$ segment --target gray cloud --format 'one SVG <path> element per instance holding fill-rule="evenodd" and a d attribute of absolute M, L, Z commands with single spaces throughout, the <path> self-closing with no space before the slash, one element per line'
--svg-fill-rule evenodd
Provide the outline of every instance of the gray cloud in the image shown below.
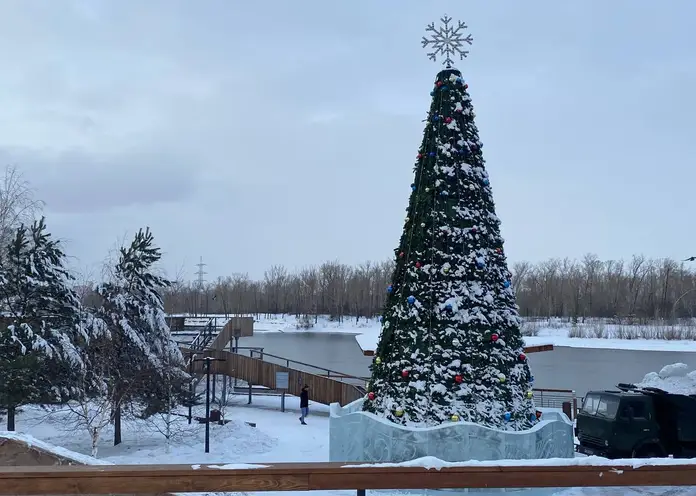
<path fill-rule="evenodd" d="M 645 0 L 509 3 L 443 1 L 436 6 L 414 0 L 357 1 L 340 3 L 318 1 L 246 3 L 215 0 L 198 4 L 182 0 L 68 0 L 56 3 L 6 2 L 0 5 L 0 160 L 20 165 L 49 205 L 49 221 L 83 265 L 101 259 L 117 237 L 147 224 L 153 228 L 171 269 L 203 254 L 213 275 L 245 270 L 259 276 L 271 262 L 299 266 L 334 257 L 349 263 L 389 257 L 399 238 L 431 85 L 439 66 L 428 62 L 419 44 L 424 25 L 445 13 L 467 21 L 475 38 L 469 59 L 459 64 L 470 87 L 508 252 L 513 260 L 580 255 L 590 250 L 605 258 L 624 257 L 638 251 L 650 256 L 678 256 L 696 241 L 686 229 L 696 202 L 690 189 L 696 179 L 690 160 L 696 151 L 692 137 L 696 56 L 691 48 L 691 24 L 696 8 L 689 0 L 658 4 Z"/>
<path fill-rule="evenodd" d="M 57 153 L 29 150 L 0 150 L 0 161 L 6 163 L 21 164 L 21 168 L 33 186 L 42 192 L 41 198 L 45 201 L 50 211 L 61 213 L 97 212 L 114 208 L 135 206 L 144 207 L 159 203 L 186 202 L 194 196 L 197 186 L 194 162 L 184 157 L 168 154 L 166 150 L 144 150 L 124 151 L 117 155 L 94 154 L 79 150 L 69 150 Z"/>

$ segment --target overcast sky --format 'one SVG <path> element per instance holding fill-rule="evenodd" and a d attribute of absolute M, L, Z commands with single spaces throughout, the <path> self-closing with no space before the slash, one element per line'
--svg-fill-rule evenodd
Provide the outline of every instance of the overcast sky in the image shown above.
<path fill-rule="evenodd" d="M 420 43 L 426 24 L 446 14 L 466 21 L 474 40 L 469 59 L 457 64 L 469 84 L 508 255 L 511 261 L 581 256 L 590 251 L 604 259 L 627 258 L 637 252 L 652 257 L 683 257 L 696 254 L 696 122 L 696 43 L 693 32 L 696 4 L 691 0 L 476 1 L 368 0 L 335 1 L 137 0 L 0 0 L 0 163 L 16 163 L 46 202 L 49 228 L 66 242 L 66 249 L 83 268 L 98 263 L 122 235 L 150 225 L 165 254 L 164 267 L 173 274 L 180 266 L 193 279 L 199 255 L 207 262 L 208 279 L 241 271 L 259 278 L 270 264 L 282 264 L 292 269 L 330 259 L 351 263 L 391 258 L 399 239 L 434 76 L 442 66 L 428 60 Z"/>

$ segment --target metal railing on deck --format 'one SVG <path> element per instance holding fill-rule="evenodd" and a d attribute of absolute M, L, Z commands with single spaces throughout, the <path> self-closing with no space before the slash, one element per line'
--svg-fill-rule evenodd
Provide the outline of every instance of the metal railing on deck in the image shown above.
<path fill-rule="evenodd" d="M 272 354 L 265 352 L 264 348 L 256 347 L 238 347 L 233 349 L 233 352 L 280 365 L 305 372 L 330 378 L 339 382 L 344 382 L 355 386 L 364 389 L 369 379 L 366 377 L 355 376 L 330 369 Z M 248 350 L 248 355 L 244 352 Z"/>
<path fill-rule="evenodd" d="M 545 388 L 535 388 L 533 391 L 533 396 L 536 407 L 549 408 L 557 408 L 567 410 L 567 405 L 564 409 L 564 404 L 569 405 L 570 410 L 564 412 L 569 416 L 571 420 L 574 420 L 577 414 L 577 406 L 578 404 L 576 394 L 574 390 L 555 389 Z"/>

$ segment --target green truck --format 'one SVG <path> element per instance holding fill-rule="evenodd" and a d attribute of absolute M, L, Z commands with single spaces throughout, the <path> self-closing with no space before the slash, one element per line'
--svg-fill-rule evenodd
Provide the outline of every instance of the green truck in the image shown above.
<path fill-rule="evenodd" d="M 578 413 L 575 432 L 579 442 L 576 448 L 580 453 L 605 457 L 610 459 L 664 457 L 684 458 L 696 456 L 696 395 L 673 394 L 660 389 L 620 383 L 615 391 L 590 391 L 584 398 L 582 407 Z"/>

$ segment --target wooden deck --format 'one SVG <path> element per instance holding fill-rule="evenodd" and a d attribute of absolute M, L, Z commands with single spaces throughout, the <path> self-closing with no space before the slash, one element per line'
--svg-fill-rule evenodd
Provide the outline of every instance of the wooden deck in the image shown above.
<path fill-rule="evenodd" d="M 364 396 L 363 392 L 354 384 L 342 381 L 349 380 L 355 382 L 362 381 L 362 378 L 345 375 L 334 378 L 326 377 L 309 373 L 259 359 L 225 351 L 212 349 L 198 353 L 198 358 L 213 357 L 224 360 L 223 362 L 215 361 L 211 363 L 211 373 L 219 374 L 239 379 L 251 384 L 264 386 L 273 389 L 277 389 L 276 378 L 276 372 L 287 372 L 289 377 L 289 387 L 286 392 L 292 395 L 299 396 L 303 385 L 308 385 L 310 400 L 327 405 L 336 402 L 343 406 Z M 202 362 L 194 362 L 194 374 L 203 374 L 206 365 Z"/>
<path fill-rule="evenodd" d="M 273 390 L 277 389 L 276 372 L 287 372 L 289 376 L 288 394 L 299 396 L 303 385 L 309 386 L 311 400 L 320 403 L 328 405 L 335 402 L 343 406 L 364 396 L 365 392 L 358 385 L 364 388 L 366 384 L 365 378 L 357 377 L 326 370 L 327 376 L 307 372 L 290 367 L 293 360 L 276 357 L 286 361 L 286 366 L 263 360 L 262 356 L 258 358 L 249 357 L 236 353 L 225 351 L 233 337 L 231 327 L 225 326 L 210 344 L 208 350 L 197 353 L 199 358 L 207 356 L 223 359 L 223 362 L 217 361 L 211 363 L 211 372 L 217 374 L 239 379 L 252 385 L 263 386 Z M 525 347 L 525 353 L 532 353 L 553 350 L 553 344 Z M 195 362 L 193 372 L 200 376 L 205 371 L 203 362 Z M 375 353 L 371 350 L 365 350 L 364 355 L 371 356 Z M 299 365 L 322 369 L 312 365 L 293 362 Z M 191 353 L 191 350 L 181 347 L 185 353 Z"/>

